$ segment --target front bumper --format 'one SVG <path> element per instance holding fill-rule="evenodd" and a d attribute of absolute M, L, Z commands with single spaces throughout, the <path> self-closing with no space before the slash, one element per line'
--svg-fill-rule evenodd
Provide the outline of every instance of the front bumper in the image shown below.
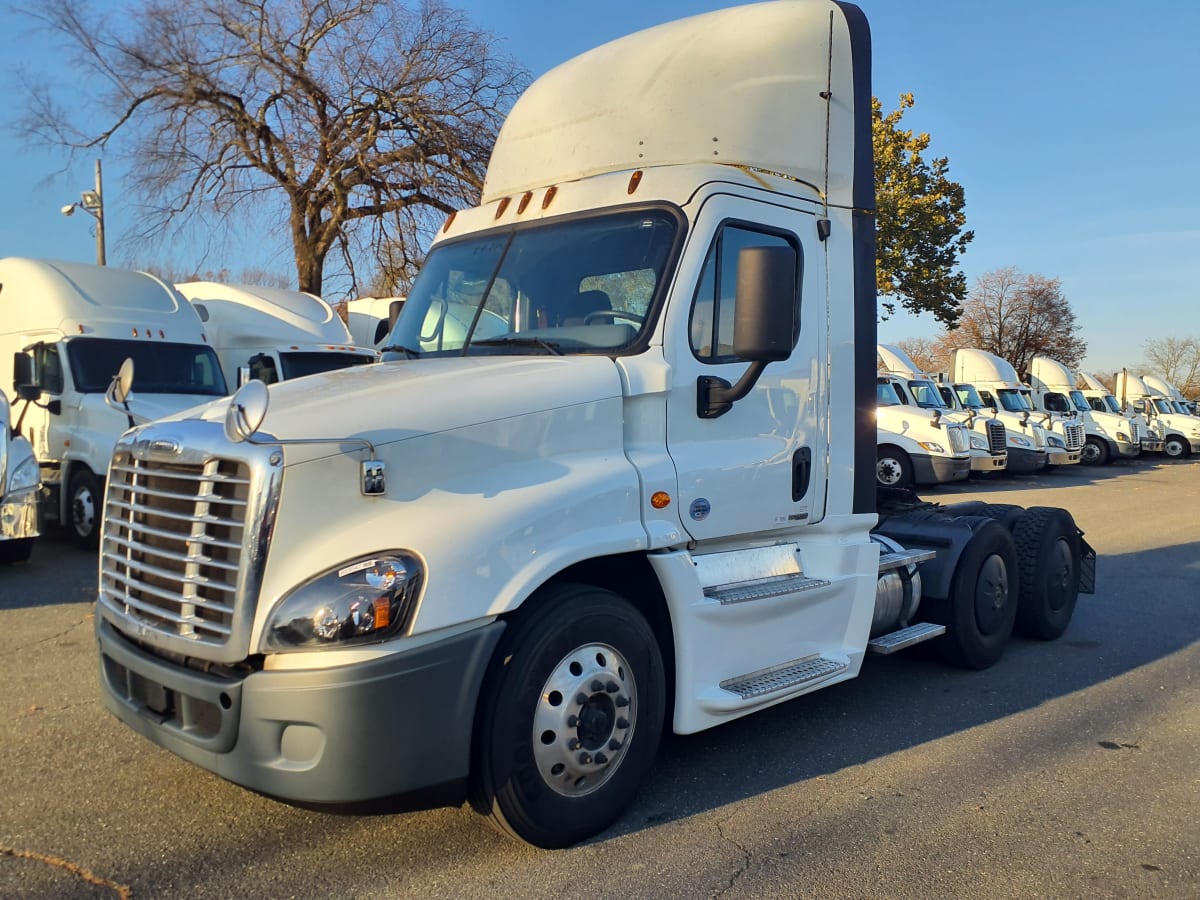
<path fill-rule="evenodd" d="M 911 458 L 914 482 L 918 484 L 935 484 L 963 480 L 969 477 L 971 469 L 971 458 L 967 456 L 961 458 L 925 455 L 913 455 Z"/>
<path fill-rule="evenodd" d="M 989 451 L 972 449 L 970 471 L 977 473 L 1002 472 L 1007 466 L 1007 452 L 1002 452 L 993 456 Z"/>
<path fill-rule="evenodd" d="M 361 663 L 316 670 L 259 671 L 240 677 L 222 677 L 179 666 L 145 652 L 98 615 L 96 622 L 103 701 L 111 712 L 149 740 L 224 778 L 259 792 L 297 802 L 341 804 L 384 798 L 460 781 L 468 775 L 472 730 L 479 687 L 504 624 L 498 621 L 440 642 Z"/>
<path fill-rule="evenodd" d="M 1133 443 L 1105 438 L 1107 444 L 1108 444 L 1111 456 L 1123 458 L 1136 458 L 1140 456 L 1145 446 L 1145 442 L 1135 444 Z"/>
<path fill-rule="evenodd" d="M 1142 451 L 1149 452 L 1162 452 L 1164 443 L 1162 439 L 1152 439 L 1142 438 L 1140 442 Z"/>
<path fill-rule="evenodd" d="M 1043 451 L 1014 447 L 1009 447 L 1006 471 L 1018 474 L 1031 474 L 1041 471 L 1047 464 L 1047 454 Z"/>
<path fill-rule="evenodd" d="M 1081 450 L 1069 450 L 1052 447 L 1047 449 L 1047 465 L 1051 467 L 1071 465 L 1079 463 L 1082 455 Z"/>
<path fill-rule="evenodd" d="M 7 498 L 0 505 L 0 540 L 11 540 L 30 539 L 38 537 L 38 495 L 36 490 L 29 489 L 14 498 Z"/>

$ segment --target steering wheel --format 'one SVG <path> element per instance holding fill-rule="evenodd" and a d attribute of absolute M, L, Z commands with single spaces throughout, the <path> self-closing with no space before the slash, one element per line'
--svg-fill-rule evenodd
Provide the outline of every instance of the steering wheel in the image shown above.
<path fill-rule="evenodd" d="M 606 317 L 629 320 L 640 325 L 645 321 L 645 316 L 629 311 L 618 309 L 612 309 L 608 310 L 596 310 L 589 313 L 583 319 L 585 325 L 589 325 L 601 318 Z"/>

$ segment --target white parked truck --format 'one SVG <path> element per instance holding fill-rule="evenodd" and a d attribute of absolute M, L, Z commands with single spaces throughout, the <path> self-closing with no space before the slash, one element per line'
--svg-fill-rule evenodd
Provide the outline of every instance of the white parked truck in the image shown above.
<path fill-rule="evenodd" d="M 1192 407 L 1178 388 L 1166 380 L 1153 375 L 1143 374 L 1141 378 L 1148 388 L 1161 394 L 1168 399 L 1173 410 L 1181 415 L 1185 415 L 1195 417 Z"/>
<path fill-rule="evenodd" d="M 363 297 L 346 302 L 347 326 L 355 344 L 361 347 L 380 350 L 385 346 L 387 336 L 399 315 L 405 298 L 401 297 Z"/>
<path fill-rule="evenodd" d="M 1119 458 L 1135 458 L 1141 455 L 1141 446 L 1133 422 L 1126 416 L 1107 411 L 1093 410 L 1082 390 L 1077 387 L 1075 378 L 1069 368 L 1049 357 L 1037 356 L 1032 359 L 1027 379 L 1031 389 L 1032 404 L 1036 410 L 1078 419 L 1083 424 L 1086 436 L 1082 454 L 1082 462 L 1094 465 L 1102 465 Z"/>
<path fill-rule="evenodd" d="M 193 309 L 171 286 L 148 274 L 82 264 L 20 258 L 0 258 L 0 365 L 5 369 L 0 384 L 12 384 L 17 395 L 13 400 L 13 427 L 29 439 L 40 465 L 42 519 L 65 524 L 78 545 L 93 548 L 98 540 L 103 479 L 117 439 L 136 419 L 154 419 L 228 394 L 218 360 Z M 132 416 L 107 407 L 102 397 L 125 358 L 133 358 L 138 374 L 137 392 L 129 405 Z"/>
<path fill-rule="evenodd" d="M 879 380 L 881 425 L 884 420 L 883 406 L 898 402 L 903 406 L 929 410 L 935 429 L 945 422 L 962 424 L 967 430 L 970 458 L 970 471 L 978 473 L 1003 472 L 1007 462 L 1006 429 L 998 418 L 981 415 L 974 409 L 966 409 L 946 397 L 935 377 L 920 371 L 904 351 L 895 345 L 877 344 L 881 373 Z M 885 438 L 880 432 L 880 483 L 886 484 L 883 471 Z"/>
<path fill-rule="evenodd" d="M 199 317 L 217 353 L 228 385 L 237 386 L 250 377 L 268 383 L 351 366 L 377 362 L 378 354 L 373 350 L 355 345 L 345 324 L 329 304 L 313 294 L 263 286 L 236 285 L 213 282 L 189 282 L 174 285 L 187 298 Z"/>
<path fill-rule="evenodd" d="M 1162 441 L 1162 451 L 1165 456 L 1174 459 L 1185 458 L 1194 453 L 1200 453 L 1200 419 L 1178 411 L 1165 391 L 1151 386 L 1144 379 L 1123 370 L 1115 375 L 1116 392 L 1124 410 L 1143 413 Z"/>
<path fill-rule="evenodd" d="M 940 394 L 921 391 L 922 402 L 918 402 L 909 391 L 906 380 L 887 373 L 877 375 L 877 450 L 876 477 L 882 487 L 908 487 L 914 485 L 933 485 L 967 479 L 972 467 L 970 432 L 957 418 L 945 416 Z"/>
<path fill-rule="evenodd" d="M 1029 472 L 1031 462 L 1042 461 L 1046 467 L 1079 463 L 1086 433 L 1081 422 L 1053 417 L 1047 413 L 1035 413 L 1027 386 L 1022 383 L 1012 365 L 994 354 L 978 349 L 955 349 L 953 360 L 955 385 L 967 383 L 974 386 L 983 402 L 993 407 L 1012 436 L 1024 438 L 1031 446 L 1009 451 L 1009 471 Z"/>
<path fill-rule="evenodd" d="M 26 561 L 30 557 L 35 540 L 39 536 L 38 492 L 40 485 L 39 467 L 30 442 L 12 429 L 10 403 L 4 391 L 0 389 L 0 563 L 6 564 Z"/>
<path fill-rule="evenodd" d="M 876 501 L 874 201 L 869 32 L 857 7 L 827 0 L 788 0 L 733 8 L 671 23 L 604 45 L 545 74 L 516 103 L 495 143 L 480 204 L 446 220 L 392 332 L 386 361 L 269 386 L 251 380 L 231 400 L 136 429 L 121 440 L 110 466 L 96 622 L 104 703 L 143 736 L 234 782 L 294 802 L 340 804 L 423 790 L 470 802 L 510 834 L 548 848 L 594 835 L 620 816 L 651 768 L 663 728 L 690 734 L 857 676 L 866 656 L 934 638 L 950 660 L 981 669 L 999 658 L 1015 625 L 1046 640 L 1063 633 L 1095 561 L 1066 510 L 929 506 L 907 494 L 881 517 Z M 506 325 L 503 334 L 467 332 L 423 351 L 429 312 L 466 304 Z"/>
<path fill-rule="evenodd" d="M 1081 371 L 1076 374 L 1080 392 L 1092 411 L 1125 417 L 1130 422 L 1131 432 L 1130 437 L 1139 444 L 1142 452 L 1162 452 L 1162 441 L 1156 430 L 1150 427 L 1147 419 L 1143 414 L 1131 409 L 1123 410 L 1120 403 L 1104 384 L 1096 374 Z"/>

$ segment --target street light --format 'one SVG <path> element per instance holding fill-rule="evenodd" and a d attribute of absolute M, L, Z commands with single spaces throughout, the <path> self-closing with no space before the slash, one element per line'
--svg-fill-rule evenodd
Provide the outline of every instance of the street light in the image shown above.
<path fill-rule="evenodd" d="M 63 206 L 60 211 L 64 216 L 71 217 L 76 209 L 82 209 L 93 217 L 96 221 L 97 264 L 101 266 L 106 265 L 106 255 L 104 231 L 104 207 L 103 202 L 101 161 L 97 159 L 95 165 L 95 189 L 82 191 L 80 201 Z"/>

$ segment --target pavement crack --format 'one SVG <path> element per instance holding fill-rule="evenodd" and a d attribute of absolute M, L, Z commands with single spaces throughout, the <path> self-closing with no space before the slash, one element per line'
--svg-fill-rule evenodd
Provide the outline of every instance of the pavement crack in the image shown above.
<path fill-rule="evenodd" d="M 721 839 L 737 848 L 742 853 L 742 861 L 740 866 L 732 873 L 726 886 L 712 895 L 714 899 L 722 896 L 731 890 L 743 874 L 749 870 L 754 854 L 744 845 L 725 832 L 725 822 L 718 821 L 715 826 Z"/>
<path fill-rule="evenodd" d="M 62 630 L 53 634 L 24 645 L 20 645 L 14 648 L 14 652 L 20 652 L 38 647 L 65 637 L 91 619 L 92 615 L 90 614 L 81 619 L 72 623 Z"/>
<path fill-rule="evenodd" d="M 109 889 L 121 900 L 129 900 L 133 897 L 131 887 L 100 877 L 82 866 L 59 857 L 9 847 L 0 845 L 0 856 L 7 856 L 20 859 L 25 859 L 44 863 L 49 866 L 63 870 L 90 884 Z"/>

